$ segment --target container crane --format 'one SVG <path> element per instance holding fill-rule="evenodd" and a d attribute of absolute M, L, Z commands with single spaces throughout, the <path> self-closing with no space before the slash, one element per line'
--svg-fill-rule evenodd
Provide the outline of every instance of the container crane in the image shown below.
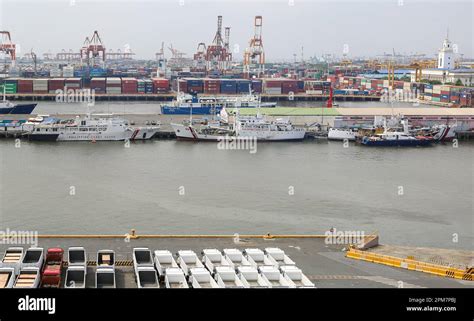
<path fill-rule="evenodd" d="M 164 42 L 162 42 L 160 51 L 155 54 L 156 60 L 159 62 L 165 58 L 164 55 Z"/>
<path fill-rule="evenodd" d="M 249 78 L 250 74 L 250 65 L 253 63 L 258 65 L 258 77 L 262 73 L 264 73 L 265 58 L 265 54 L 263 45 L 262 32 L 262 27 L 263 21 L 262 16 L 256 16 L 254 20 L 254 37 L 249 41 L 249 47 L 245 50 L 244 57 L 244 72 Z"/>
<path fill-rule="evenodd" d="M 229 39 L 223 40 L 222 35 L 222 16 L 218 16 L 217 29 L 215 36 L 213 40 L 212 44 L 207 47 L 206 52 L 207 70 L 217 70 L 221 71 L 229 69 L 229 63 L 232 59 L 232 55 L 228 49 L 228 43 Z M 230 28 L 226 28 L 226 37 L 229 37 L 230 33 Z M 225 46 L 227 42 L 227 47 Z"/>
<path fill-rule="evenodd" d="M 79 60 L 81 56 L 80 53 L 75 52 L 71 49 L 70 48 L 68 52 L 64 49 L 62 49 L 62 51 L 60 53 L 56 54 L 56 59 L 62 61 L 68 61 L 75 60 Z"/>
<path fill-rule="evenodd" d="M 10 56 L 11 62 L 11 66 L 14 66 L 16 61 L 16 44 L 12 43 L 11 36 L 9 31 L 0 31 L 1 42 L 0 43 L 0 52 L 2 52 L 6 55 Z"/>
<path fill-rule="evenodd" d="M 80 51 L 81 55 L 81 60 L 86 60 L 88 65 L 91 65 L 91 60 L 100 59 L 105 63 L 106 55 L 106 49 L 98 33 L 98 31 L 94 31 L 93 37 L 89 39 L 87 36 L 83 46 Z"/>
<path fill-rule="evenodd" d="M 392 61 L 388 61 L 386 64 L 387 70 L 387 74 L 390 88 L 394 88 L 395 74 L 395 69 L 411 69 L 415 71 L 415 82 L 421 82 L 422 78 L 422 73 L 423 69 L 430 68 L 434 68 L 436 64 L 436 60 L 414 60 L 409 64 L 405 65 L 401 64 L 396 64 Z"/>
<path fill-rule="evenodd" d="M 32 48 L 30 52 L 30 53 L 32 61 L 33 61 L 34 67 L 34 76 L 38 75 L 37 74 L 37 56 L 35 52 L 34 53 Z"/>
<path fill-rule="evenodd" d="M 207 49 L 205 43 L 199 43 L 197 49 L 196 54 L 195 52 L 193 59 L 194 57 L 195 64 L 197 69 L 205 70 L 206 68 L 206 55 Z"/>

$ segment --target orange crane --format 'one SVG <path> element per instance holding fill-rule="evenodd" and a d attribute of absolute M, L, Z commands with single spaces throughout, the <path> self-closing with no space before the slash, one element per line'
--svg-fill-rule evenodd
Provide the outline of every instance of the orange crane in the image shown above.
<path fill-rule="evenodd" d="M 16 61 L 16 45 L 12 42 L 10 32 L 8 31 L 0 31 L 1 40 L 0 45 L 0 52 L 2 52 L 10 56 L 12 66 L 14 66 Z"/>
<path fill-rule="evenodd" d="M 207 46 L 206 51 L 207 70 L 216 70 L 223 71 L 228 69 L 230 65 L 229 63 L 232 59 L 232 55 L 229 51 L 228 44 L 230 32 L 230 28 L 226 28 L 226 40 L 224 41 L 222 37 L 222 16 L 218 16 L 217 29 L 215 36 L 211 45 Z"/>
<path fill-rule="evenodd" d="M 244 73 L 248 78 L 250 74 L 250 64 L 258 64 L 258 76 L 260 76 L 260 73 L 264 73 L 265 58 L 265 54 L 263 45 L 262 32 L 263 19 L 262 16 L 256 16 L 254 20 L 254 35 L 251 39 L 249 43 L 249 47 L 245 49 L 244 58 Z"/>
<path fill-rule="evenodd" d="M 84 44 L 80 51 L 81 55 L 81 60 L 86 60 L 88 65 L 90 65 L 91 60 L 98 58 L 105 62 L 106 56 L 106 49 L 98 33 L 98 31 L 94 31 L 92 38 L 86 37 Z"/>

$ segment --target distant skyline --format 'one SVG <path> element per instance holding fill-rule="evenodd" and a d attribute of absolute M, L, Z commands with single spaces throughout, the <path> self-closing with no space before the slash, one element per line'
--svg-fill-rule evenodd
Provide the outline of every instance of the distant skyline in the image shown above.
<path fill-rule="evenodd" d="M 242 54 L 253 34 L 253 20 L 255 15 L 263 15 L 263 39 L 267 61 L 292 60 L 294 54 L 301 60 L 301 49 L 303 45 L 305 58 L 327 54 L 343 55 L 345 47 L 349 58 L 380 55 L 384 53 L 426 54 L 428 58 L 434 58 L 442 44 L 448 28 L 451 40 L 465 57 L 474 57 L 473 38 L 473 1 L 413 1 L 409 0 L 365 1 L 257 0 L 220 0 L 160 0 L 124 1 L 104 0 L 100 1 L 72 0 L 0 0 L 0 28 L 11 32 L 13 41 L 20 46 L 19 57 L 33 49 L 38 54 L 49 52 L 55 54 L 63 49 L 78 52 L 86 37 L 98 30 L 107 50 L 124 50 L 128 45 L 136 54 L 136 58 L 153 59 L 164 41 L 166 48 L 171 45 L 192 57 L 199 42 L 210 44 L 216 32 L 218 15 L 223 15 L 223 27 L 231 27 L 230 42 L 237 60 L 242 59 Z M 166 49 L 166 58 L 172 54 Z"/>

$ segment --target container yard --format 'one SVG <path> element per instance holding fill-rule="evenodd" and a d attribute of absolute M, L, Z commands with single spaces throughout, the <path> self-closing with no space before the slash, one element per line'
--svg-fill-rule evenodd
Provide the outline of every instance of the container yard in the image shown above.
<path fill-rule="evenodd" d="M 182 320 L 473 320 L 472 293 L 474 286 L 473 216 L 474 56 L 472 41 L 472 3 L 436 1 L 421 2 L 217 1 L 39 1 L 27 2 L 1 1 L 0 60 L 0 307 L 0 320 L 147 320 L 151 319 Z"/>

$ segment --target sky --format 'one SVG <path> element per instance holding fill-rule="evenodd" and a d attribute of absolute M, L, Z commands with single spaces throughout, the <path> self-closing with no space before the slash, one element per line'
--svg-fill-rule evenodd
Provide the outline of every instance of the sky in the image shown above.
<path fill-rule="evenodd" d="M 161 46 L 162 42 L 187 53 L 190 58 L 200 42 L 211 43 L 216 32 L 218 15 L 223 15 L 223 27 L 231 27 L 230 43 L 236 58 L 241 59 L 244 50 L 253 34 L 253 20 L 256 15 L 263 15 L 263 41 L 267 61 L 292 60 L 295 53 L 301 58 L 302 49 L 305 58 L 327 54 L 343 55 L 345 47 L 348 57 L 373 56 L 393 52 L 410 54 L 424 53 L 431 58 L 436 55 L 449 28 L 450 39 L 465 57 L 474 57 L 473 40 L 474 6 L 471 0 L 458 1 L 368 0 L 362 1 L 350 0 L 188 0 L 22 0 L 0 0 L 0 29 L 11 31 L 13 42 L 20 45 L 20 56 L 32 49 L 38 54 L 49 52 L 56 53 L 64 49 L 78 52 L 87 36 L 92 36 L 94 30 L 98 30 L 107 50 L 131 48 L 138 58 L 152 59 Z M 166 50 L 166 56 L 170 57 L 170 51 Z"/>

